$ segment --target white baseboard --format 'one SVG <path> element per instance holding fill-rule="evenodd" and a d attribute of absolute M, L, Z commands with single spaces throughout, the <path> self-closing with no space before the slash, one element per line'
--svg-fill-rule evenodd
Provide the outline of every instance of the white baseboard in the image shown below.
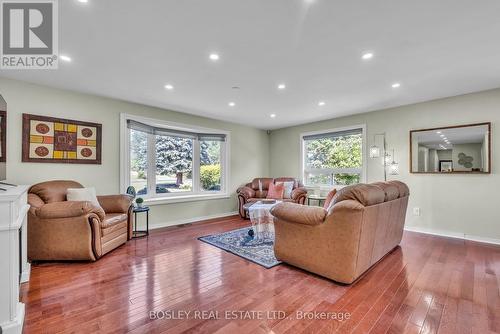
<path fill-rule="evenodd" d="M 25 270 L 22 271 L 20 279 L 20 283 L 24 283 L 29 281 L 30 277 L 31 265 L 32 264 L 28 263 L 27 262 Z"/>
<path fill-rule="evenodd" d="M 17 306 L 16 317 L 13 319 L 9 321 L 0 324 L 2 331 L 3 334 L 21 334 L 23 331 L 23 327 L 25 315 L 25 305 L 22 303 L 18 303 Z"/>
<path fill-rule="evenodd" d="M 500 245 L 500 239 L 491 238 L 469 235 L 463 233 L 441 230 L 433 229 L 417 227 L 404 227 L 405 231 L 408 231 L 420 233 L 433 235 L 437 236 L 453 238 L 472 241 L 484 243 L 489 244 Z"/>
<path fill-rule="evenodd" d="M 150 227 L 151 230 L 156 229 L 172 226 L 194 223 L 207 220 L 219 218 L 230 217 L 228 216 L 238 215 L 238 211 L 233 211 L 235 212 L 230 212 L 211 215 L 198 217 L 195 217 L 184 219 L 154 224 L 151 224 Z"/>

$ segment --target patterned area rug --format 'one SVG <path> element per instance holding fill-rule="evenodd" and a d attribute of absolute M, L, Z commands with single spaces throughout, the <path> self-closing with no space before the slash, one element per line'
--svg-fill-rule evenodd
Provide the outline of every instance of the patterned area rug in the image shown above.
<path fill-rule="evenodd" d="M 204 236 L 197 239 L 222 249 L 258 264 L 268 269 L 273 267 L 282 263 L 275 258 L 274 251 L 274 235 L 266 239 L 262 242 L 258 242 L 252 237 L 248 235 L 248 231 L 252 228 L 248 227 L 213 235 Z"/>

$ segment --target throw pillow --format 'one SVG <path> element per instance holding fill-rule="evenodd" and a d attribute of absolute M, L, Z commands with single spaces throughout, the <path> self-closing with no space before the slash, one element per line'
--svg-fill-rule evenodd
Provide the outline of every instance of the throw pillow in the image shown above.
<path fill-rule="evenodd" d="M 95 188 L 91 187 L 89 188 L 68 188 L 67 191 L 66 198 L 67 196 L 67 201 L 86 201 L 90 202 L 95 206 L 99 208 L 101 208 L 100 204 L 97 199 L 96 192 Z"/>
<path fill-rule="evenodd" d="M 333 199 L 337 192 L 337 191 L 338 190 L 334 189 L 330 191 L 327 196 L 323 207 L 324 209 L 328 210 Z"/>
<path fill-rule="evenodd" d="M 285 181 L 287 182 L 283 182 L 284 188 L 284 193 L 283 198 L 289 199 L 292 197 L 292 193 L 294 184 L 294 181 Z"/>
<path fill-rule="evenodd" d="M 269 185 L 269 189 L 267 194 L 267 198 L 270 199 L 283 199 L 284 189 L 284 185 L 281 183 L 273 184 L 275 183 L 270 183 Z"/>

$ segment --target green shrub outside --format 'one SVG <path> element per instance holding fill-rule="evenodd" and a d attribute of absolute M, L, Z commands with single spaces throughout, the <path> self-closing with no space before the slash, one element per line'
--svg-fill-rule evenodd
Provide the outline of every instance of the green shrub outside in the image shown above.
<path fill-rule="evenodd" d="M 220 164 L 215 164 L 211 165 L 204 165 L 200 167 L 200 181 L 201 185 L 204 190 L 220 190 L 220 186 L 221 172 Z"/>

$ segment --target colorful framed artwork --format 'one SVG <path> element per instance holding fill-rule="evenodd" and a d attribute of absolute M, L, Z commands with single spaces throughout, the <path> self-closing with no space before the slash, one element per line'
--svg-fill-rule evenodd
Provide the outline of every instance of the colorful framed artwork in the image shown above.
<path fill-rule="evenodd" d="M 102 130 L 101 124 L 71 120 L 27 114 L 23 114 L 23 134 L 22 157 L 22 162 L 63 163 L 90 164 L 101 164 Z"/>

